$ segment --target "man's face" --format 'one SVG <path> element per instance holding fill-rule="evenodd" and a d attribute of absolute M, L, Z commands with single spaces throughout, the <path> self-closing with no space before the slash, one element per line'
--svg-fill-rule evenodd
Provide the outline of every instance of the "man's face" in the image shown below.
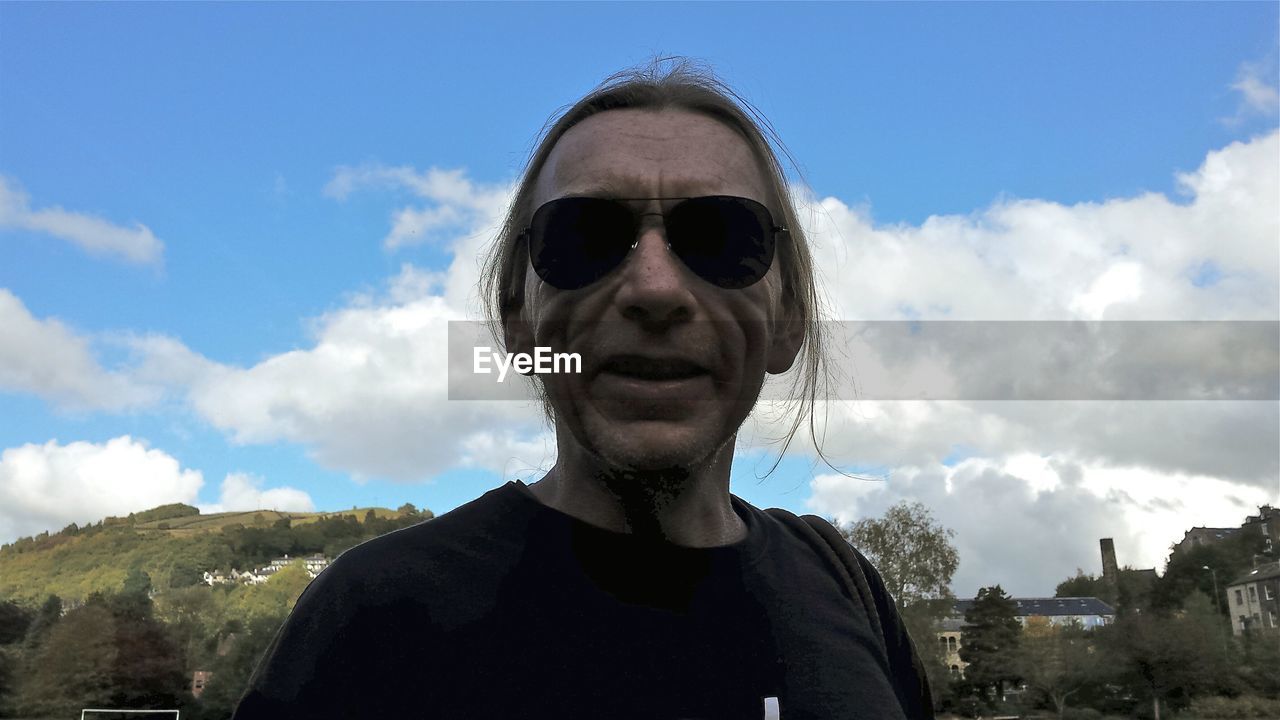
<path fill-rule="evenodd" d="M 619 470 L 652 471 L 691 467 L 711 460 L 730 440 L 755 403 L 766 371 L 781 372 L 791 365 L 800 339 L 775 332 L 780 294 L 777 261 L 764 279 L 744 289 L 725 290 L 695 275 L 668 249 L 661 215 L 641 216 L 638 243 L 618 268 L 582 290 L 559 290 L 545 283 L 526 265 L 523 317 L 533 344 L 582 355 L 583 374 L 542 375 L 557 421 L 557 431 L 561 454 L 583 451 L 606 467 Z M 705 115 L 684 111 L 614 110 L 592 116 L 569 130 L 557 143 L 536 181 L 533 207 L 564 196 L 648 198 L 732 195 L 760 201 L 779 217 L 765 177 L 745 140 L 730 128 Z M 662 213 L 671 207 L 672 201 L 626 203 L 638 213 Z"/>

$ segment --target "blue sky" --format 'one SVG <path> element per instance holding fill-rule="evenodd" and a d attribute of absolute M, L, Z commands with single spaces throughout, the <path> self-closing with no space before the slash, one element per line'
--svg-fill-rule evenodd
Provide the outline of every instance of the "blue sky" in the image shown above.
<path fill-rule="evenodd" d="M 476 193 L 499 192 L 515 179 L 543 122 L 609 74 L 659 53 L 704 58 L 773 122 L 817 198 L 834 198 L 855 228 L 918 240 L 934 226 L 991 230 L 997 207 L 1037 200 L 1066 212 L 1158 193 L 1175 213 L 1209 191 L 1193 191 L 1178 175 L 1203 171 L 1207 157 L 1239 143 L 1268 158 L 1276 125 L 1277 5 L 1273 3 L 635 4 L 100 4 L 0 3 L 0 172 L 8 210 L 0 203 L 0 286 L 16 300 L 6 306 L 44 340 L 0 355 L 0 449 L 85 443 L 87 454 L 124 435 L 204 478 L 195 495 L 180 482 L 136 495 L 139 503 L 168 494 L 230 507 L 220 489 L 227 474 L 248 474 L 258 491 L 288 486 L 322 509 L 411 501 L 439 512 L 518 474 L 448 457 L 421 477 L 389 476 L 334 439 L 343 432 L 314 418 L 270 428 L 234 406 L 235 390 L 185 387 L 201 362 L 238 376 L 288 352 L 309 354 L 337 327 L 328 321 L 359 308 L 395 308 L 394 279 L 408 273 L 454 272 L 460 236 L 485 230 L 484 210 L 429 230 L 427 242 L 388 248 L 394 213 L 441 203 L 381 170 L 457 171 Z M 868 514 L 892 498 L 859 490 L 839 501 L 814 499 L 821 468 L 801 448 L 767 481 L 755 483 L 752 462 L 739 463 L 734 490 L 753 502 L 807 512 Z M 936 446 L 917 455 L 847 454 L 845 467 L 911 471 L 986 460 L 1035 489 L 1038 480 L 1013 473 L 1015 456 L 1057 457 L 1063 447 L 1003 445 L 939 433 Z M 1167 527 L 1225 521 L 1271 491 L 1265 469 L 1213 476 L 1242 493 L 1215 517 L 1172 516 Z M 0 484 L 66 489 L 93 480 L 67 462 L 51 462 L 37 481 L 11 454 Z M 160 382 L 135 372 L 149 357 L 139 338 L 168 338 L 195 358 Z M 141 258 L 86 250 L 84 236 L 114 228 L 136 241 L 139 224 L 156 240 Z M 69 518 L 35 506 L 0 514 L 0 540 L 64 524 Z M 1219 318 L 1275 318 L 1274 269 L 1263 273 L 1264 302 L 1221 299 Z M 15 219 L 50 209 L 99 222 L 70 242 L 66 231 Z M 1113 457 L 1094 476 L 1121 466 L 1200 477 L 1157 457 L 1122 462 Z M 1145 305 L 1131 297 L 1147 319 L 1181 319 L 1192 304 Z M 65 369 L 57 346 L 80 342 L 92 364 Z M 1047 576 L 1066 577 L 1092 553 L 1088 539 Z M 344 195 L 333 188 L 344 168 L 373 172 Z M 1255 202 L 1263 238 L 1271 230 L 1276 199 Z M 129 388 L 116 395 L 81 388 L 114 377 Z M 1237 256 L 1195 256 L 1228 276 Z M 1146 508 L 1136 507 L 1115 534 L 1136 534 Z M 974 296 L 957 286 L 945 305 L 960 308 Z M 875 273 L 863 267 L 839 281 L 852 287 Z M 1107 453 L 1081 450 L 1071 457 L 1087 465 Z M 28 362 L 41 348 L 53 348 L 50 362 Z M 883 307 L 923 304 L 904 294 Z M 1009 320 L 984 305 L 973 315 Z"/>

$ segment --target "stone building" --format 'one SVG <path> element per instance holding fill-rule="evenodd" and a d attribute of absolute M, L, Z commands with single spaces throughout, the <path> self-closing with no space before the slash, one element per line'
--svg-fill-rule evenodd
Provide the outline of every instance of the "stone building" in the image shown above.
<path fill-rule="evenodd" d="M 1247 632 L 1280 634 L 1280 562 L 1273 562 L 1260 565 L 1231 581 L 1227 587 L 1228 606 L 1232 620 L 1233 634 L 1239 636 Z"/>
<path fill-rule="evenodd" d="M 1016 605 L 1015 617 L 1024 628 L 1034 619 L 1038 619 L 1050 625 L 1061 626 L 1075 624 L 1086 629 L 1092 629 L 1114 622 L 1116 611 L 1112 606 L 1095 597 L 1068 597 L 1064 598 L 1010 598 Z M 974 600 L 956 600 L 948 617 L 943 619 L 937 638 L 946 664 L 954 675 L 962 675 L 966 664 L 960 659 L 959 650 L 963 642 L 965 622 L 964 615 Z"/>

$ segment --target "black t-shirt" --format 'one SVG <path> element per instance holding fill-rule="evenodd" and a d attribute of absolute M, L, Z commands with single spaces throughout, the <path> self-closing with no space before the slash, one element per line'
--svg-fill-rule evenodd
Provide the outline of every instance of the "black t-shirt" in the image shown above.
<path fill-rule="evenodd" d="M 885 653 L 862 604 L 845 591 L 831 566 L 792 527 L 734 497 L 731 503 L 748 528 L 746 539 L 726 547 L 688 548 L 600 529 L 542 504 L 517 480 L 435 519 L 370 541 L 343 554 L 308 587 L 264 658 L 236 712 L 235 720 L 357 718 L 565 718 L 744 720 L 778 716 L 784 719 L 932 717 L 928 698 L 896 612 L 880 619 L 898 654 Z M 877 606 L 892 608 L 877 574 L 867 573 Z"/>

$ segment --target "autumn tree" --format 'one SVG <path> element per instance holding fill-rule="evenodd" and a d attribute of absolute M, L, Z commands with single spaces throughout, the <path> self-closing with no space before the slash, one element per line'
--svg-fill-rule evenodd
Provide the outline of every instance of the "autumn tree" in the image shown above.
<path fill-rule="evenodd" d="M 965 613 L 965 625 L 959 653 L 961 659 L 966 663 L 965 679 L 985 696 L 989 696 L 986 690 L 993 690 L 995 699 L 1003 699 L 1005 683 L 1020 680 L 1018 657 L 1021 626 L 1016 617 L 1016 604 L 999 585 L 981 588 Z"/>
<path fill-rule="evenodd" d="M 1061 626 L 1054 625 L 1047 618 L 1037 617 L 1029 619 L 1019 641 L 1020 654 L 1019 674 L 1028 687 L 1044 695 L 1053 705 L 1060 719 L 1064 717 L 1067 701 L 1096 679 L 1094 670 L 1098 659 L 1091 644 L 1089 633 L 1077 623 Z"/>
<path fill-rule="evenodd" d="M 959 564 L 958 554 L 951 542 L 955 532 L 939 524 L 922 502 L 908 503 L 904 501 L 889 508 L 881 518 L 862 519 L 848 527 L 840 527 L 841 533 L 850 543 L 869 558 L 882 576 L 890 592 L 901 606 L 908 606 L 917 600 L 951 598 L 949 584 Z"/>
<path fill-rule="evenodd" d="M 899 606 L 906 626 L 922 657 L 931 685 L 940 697 L 949 687 L 950 677 L 943 651 L 935 640 L 942 619 L 950 612 L 952 595 L 949 584 L 958 566 L 958 554 L 951 542 L 954 532 L 938 523 L 924 504 L 901 502 L 888 509 L 882 518 L 864 519 L 848 526 L 833 522 L 847 541 L 867 556 L 880 573 L 887 587 Z"/>

